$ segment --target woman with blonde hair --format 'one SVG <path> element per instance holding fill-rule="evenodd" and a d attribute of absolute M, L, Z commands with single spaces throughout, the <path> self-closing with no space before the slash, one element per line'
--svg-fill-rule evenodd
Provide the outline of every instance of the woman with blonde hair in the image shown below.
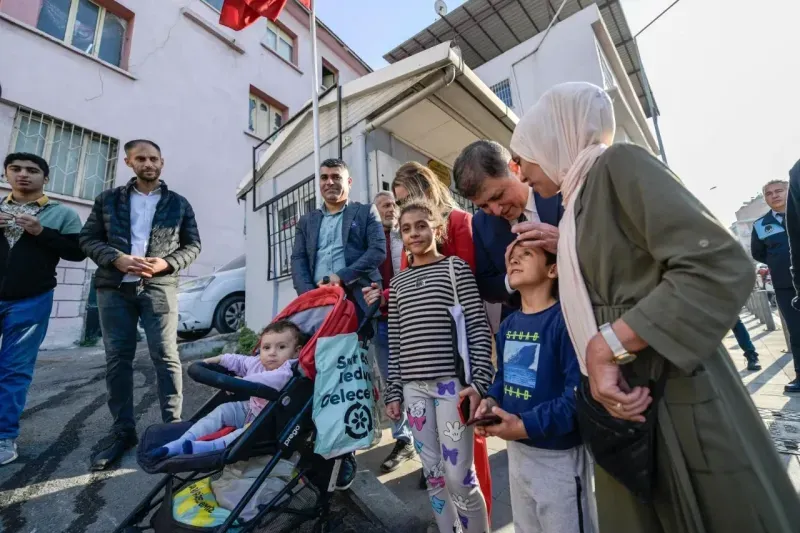
<path fill-rule="evenodd" d="M 561 302 L 567 326 L 585 377 L 577 391 L 578 417 L 583 437 L 595 460 L 595 488 L 600 531 L 686 533 L 735 531 L 789 533 L 800 527 L 800 503 L 764 426 L 721 340 L 733 325 L 753 285 L 753 269 L 742 247 L 664 164 L 638 145 L 612 143 L 615 128 L 612 101 L 602 89 L 587 83 L 565 83 L 550 89 L 521 119 L 510 142 L 513 156 L 520 165 L 524 181 L 545 198 L 561 192 L 566 210 L 559 226 L 558 262 Z"/>
<path fill-rule="evenodd" d="M 474 274 L 475 270 L 475 258 L 472 234 L 472 215 L 460 209 L 449 190 L 437 177 L 432 170 L 414 161 L 403 164 L 398 170 L 392 183 L 392 190 L 399 205 L 412 198 L 425 198 L 439 209 L 447 222 L 446 239 L 440 250 L 444 256 L 456 256 L 467 262 Z M 408 258 L 404 253 L 401 259 L 401 269 L 405 269 L 408 265 Z"/>

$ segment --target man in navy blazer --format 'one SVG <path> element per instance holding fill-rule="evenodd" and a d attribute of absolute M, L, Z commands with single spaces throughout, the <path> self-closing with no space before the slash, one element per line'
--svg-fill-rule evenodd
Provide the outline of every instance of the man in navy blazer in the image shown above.
<path fill-rule="evenodd" d="M 322 162 L 320 170 L 320 192 L 324 202 L 323 206 L 301 217 L 296 227 L 292 258 L 292 276 L 294 288 L 299 295 L 321 286 L 326 282 L 349 287 L 358 304 L 359 316 L 367 308 L 361 289 L 373 282 L 381 282 L 381 277 L 378 269 L 386 255 L 386 243 L 383 226 L 376 207 L 348 201 L 352 180 L 346 163 L 340 159 L 329 159 Z M 356 474 L 357 466 L 353 453 L 343 457 L 336 483 L 336 490 L 347 490 L 352 484 Z"/>
<path fill-rule="evenodd" d="M 381 281 L 379 268 L 386 256 L 386 245 L 383 227 L 378 211 L 374 206 L 348 201 L 352 180 L 346 163 L 339 159 L 328 159 L 323 162 L 320 169 L 320 191 L 324 201 L 323 206 L 301 217 L 297 224 L 292 255 L 292 276 L 294 288 L 299 295 L 323 285 L 324 278 L 328 278 L 330 283 L 350 288 L 359 305 L 360 311 L 366 310 L 366 306 L 361 289 L 371 283 Z"/>
<path fill-rule="evenodd" d="M 473 235 L 476 263 L 476 278 L 481 297 L 488 302 L 504 304 L 503 317 L 520 305 L 518 295 L 509 287 L 506 274 L 505 255 L 507 247 L 518 237 L 529 240 L 531 246 L 539 246 L 555 254 L 558 237 L 558 223 L 563 213 L 560 194 L 548 199 L 542 198 L 517 177 L 519 170 L 509 151 L 498 143 L 486 140 L 478 140 L 467 146 L 455 161 L 453 169 L 454 180 L 459 191 L 481 209 L 473 218 Z"/>

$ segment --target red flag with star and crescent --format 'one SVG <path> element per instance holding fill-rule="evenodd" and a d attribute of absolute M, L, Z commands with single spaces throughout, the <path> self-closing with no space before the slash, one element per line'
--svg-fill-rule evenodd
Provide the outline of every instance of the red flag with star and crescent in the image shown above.
<path fill-rule="evenodd" d="M 295 1 L 293 0 L 225 0 L 221 9 L 220 24 L 238 31 L 243 29 L 257 21 L 260 17 L 264 17 L 271 21 L 276 20 L 288 1 Z M 296 0 L 301 4 L 310 9 L 310 0 Z"/>

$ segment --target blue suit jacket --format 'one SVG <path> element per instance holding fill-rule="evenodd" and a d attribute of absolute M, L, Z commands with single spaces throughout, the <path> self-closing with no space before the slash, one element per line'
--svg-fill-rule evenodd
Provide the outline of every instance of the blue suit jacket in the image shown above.
<path fill-rule="evenodd" d="M 360 289 L 374 282 L 381 282 L 381 277 L 378 269 L 386 255 L 386 243 L 384 231 L 377 208 L 351 201 L 344 211 L 342 223 L 342 238 L 346 267 L 335 273 L 347 287 L 351 288 L 358 303 L 365 309 L 363 297 Z M 299 295 L 316 288 L 313 277 L 316 261 L 316 253 L 318 246 L 318 239 L 323 213 L 321 209 L 316 209 L 300 218 L 297 225 L 292 255 L 292 274 L 293 286 Z"/>
<path fill-rule="evenodd" d="M 509 294 L 505 285 L 506 270 L 505 265 L 505 251 L 509 244 L 516 238 L 516 234 L 511 232 L 511 224 L 503 218 L 480 211 L 473 216 L 473 238 L 475 250 L 476 266 L 476 279 L 481 297 L 488 302 L 506 304 L 503 313 L 503 318 L 512 310 L 518 309 L 520 304 L 518 294 Z M 545 199 L 534 193 L 534 198 L 538 213 L 541 221 L 557 227 L 563 213 L 562 200 L 560 194 L 551 198 Z"/>

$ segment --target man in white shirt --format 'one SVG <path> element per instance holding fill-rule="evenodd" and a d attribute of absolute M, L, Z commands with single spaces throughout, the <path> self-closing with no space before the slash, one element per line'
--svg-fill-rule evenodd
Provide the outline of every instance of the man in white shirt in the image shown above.
<path fill-rule="evenodd" d="M 182 378 L 177 346 L 177 288 L 179 271 L 186 268 L 196 259 L 201 247 L 199 235 L 192 207 L 186 199 L 169 189 L 160 177 L 164 163 L 159 146 L 148 140 L 134 140 L 125 145 L 126 163 L 136 175 L 126 185 L 105 191 L 98 196 L 80 236 L 81 249 L 98 265 L 95 281 L 100 321 L 106 353 L 108 403 L 114 422 L 111 433 L 100 442 L 92 459 L 92 469 L 101 470 L 106 468 L 137 442 L 133 404 L 133 363 L 137 339 L 137 323 L 141 320 L 154 366 L 163 421 L 167 423 L 180 421 L 182 405 Z"/>

